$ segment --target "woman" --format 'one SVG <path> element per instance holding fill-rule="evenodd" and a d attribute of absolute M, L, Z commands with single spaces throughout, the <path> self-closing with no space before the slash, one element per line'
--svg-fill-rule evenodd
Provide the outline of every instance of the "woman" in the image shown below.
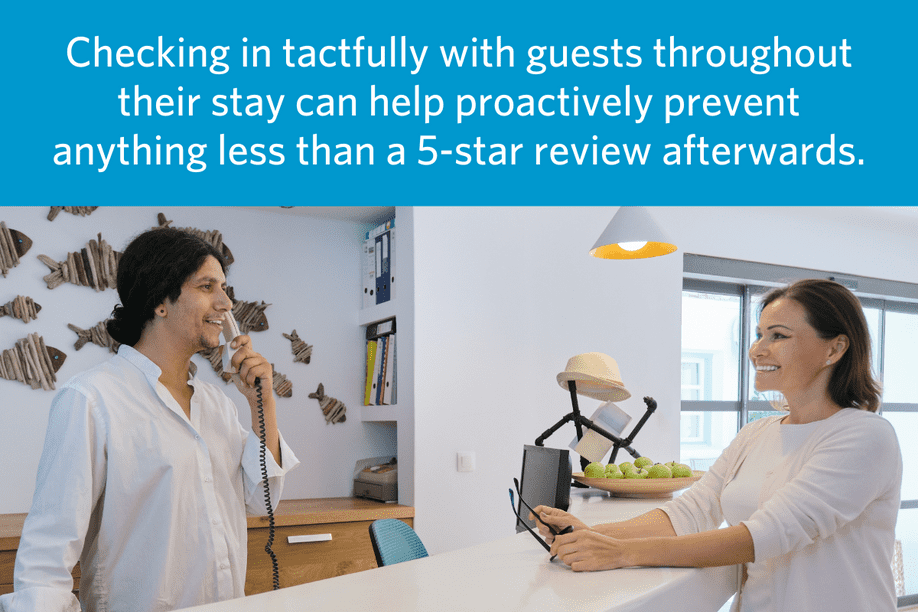
<path fill-rule="evenodd" d="M 781 391 L 789 414 L 762 418 L 744 427 L 707 473 L 685 493 L 655 510 L 628 521 L 590 527 L 564 511 L 540 506 L 535 509 L 544 522 L 560 528 L 572 524 L 574 532 L 555 538 L 540 524 L 541 533 L 552 543 L 552 552 L 578 572 L 633 566 L 679 566 L 702 567 L 743 564 L 743 579 L 732 610 L 795 612 L 896 610 L 896 599 L 891 566 L 902 475 L 902 458 L 893 426 L 877 414 L 880 391 L 871 374 L 870 338 L 863 312 L 856 298 L 842 285 L 826 280 L 802 280 L 767 294 L 762 303 L 756 339 L 748 354 L 755 368 L 755 389 Z"/>

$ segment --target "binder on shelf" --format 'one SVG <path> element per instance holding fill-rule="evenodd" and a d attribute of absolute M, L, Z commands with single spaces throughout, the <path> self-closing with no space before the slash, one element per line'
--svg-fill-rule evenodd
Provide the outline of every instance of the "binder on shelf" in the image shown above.
<path fill-rule="evenodd" d="M 367 368 L 368 378 L 372 370 L 372 379 L 367 382 L 367 392 L 364 405 L 384 405 L 393 403 L 392 394 L 395 388 L 395 348 L 396 317 L 391 317 L 365 326 L 368 349 L 375 351 L 375 368 Z"/>
<path fill-rule="evenodd" d="M 366 233 L 365 238 L 370 239 L 380 235 L 385 232 L 390 230 L 395 227 L 395 218 L 392 218 Z"/>
<path fill-rule="evenodd" d="M 393 351 L 392 374 L 392 382 L 391 405 L 397 405 L 397 356 L 397 349 L 398 343 L 395 341 L 393 333 Z"/>
<path fill-rule="evenodd" d="M 383 405 L 383 401 L 384 395 L 383 390 L 385 382 L 386 366 L 386 355 L 389 336 L 387 335 L 379 338 L 378 342 L 380 343 L 377 350 L 378 351 L 380 366 L 377 381 L 377 385 L 375 397 L 375 405 Z"/>
<path fill-rule="evenodd" d="M 374 341 L 367 341 L 367 353 L 365 385 L 364 405 L 370 405 L 371 393 L 373 389 L 374 374 L 376 366 L 377 343 Z"/>
<path fill-rule="evenodd" d="M 377 269 L 375 254 L 376 256 L 376 237 L 387 231 L 390 231 L 395 225 L 395 219 L 393 218 L 366 232 L 363 247 L 362 276 L 362 308 L 366 308 L 376 304 L 376 285 Z"/>
<path fill-rule="evenodd" d="M 389 232 L 385 232 L 375 238 L 376 285 L 375 285 L 377 305 L 388 302 L 390 298 L 390 255 Z"/>
<path fill-rule="evenodd" d="M 392 317 L 367 325 L 367 331 L 366 336 L 368 340 L 376 339 L 383 335 L 395 333 L 396 329 L 396 317 Z"/>
<path fill-rule="evenodd" d="M 386 355 L 385 374 L 382 395 L 383 395 L 382 404 L 387 405 L 391 405 L 394 403 L 392 394 L 394 389 L 395 379 L 395 365 L 396 333 L 388 336 Z"/>
<path fill-rule="evenodd" d="M 371 386 L 369 402 L 367 405 L 378 405 L 378 387 L 381 368 L 381 364 L 384 354 L 383 349 L 382 338 L 379 338 L 370 342 L 376 345 L 376 356 L 374 362 L 374 367 L 371 379 Z"/>
<path fill-rule="evenodd" d="M 375 257 L 375 239 L 371 238 L 364 241 L 363 249 L 362 272 L 362 308 L 366 308 L 375 305 L 375 288 L 376 280 Z"/>
<path fill-rule="evenodd" d="M 393 227 L 389 232 L 389 271 L 388 276 L 389 280 L 390 300 L 394 300 L 396 297 L 395 293 L 396 287 L 395 281 L 396 273 L 395 257 L 396 253 L 395 240 L 395 228 Z"/>

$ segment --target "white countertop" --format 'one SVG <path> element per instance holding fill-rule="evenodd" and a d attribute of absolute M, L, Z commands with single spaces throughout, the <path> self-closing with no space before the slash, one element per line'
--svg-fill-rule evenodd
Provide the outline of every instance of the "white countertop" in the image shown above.
<path fill-rule="evenodd" d="M 319 581 L 235 600 L 189 608 L 196 612 L 232 612 L 320 610 L 324 612 L 369 609 L 380 612 L 434 611 L 439 612 L 486 611 L 643 612 L 716 612 L 736 590 L 736 566 L 703 569 L 687 568 L 631 568 L 611 571 L 576 573 L 559 561 L 549 562 L 548 554 L 526 531 L 498 540 L 413 561 Z M 590 525 L 628 519 L 657 507 L 667 500 L 613 498 L 601 491 L 574 488 L 572 492 L 571 512 Z"/>

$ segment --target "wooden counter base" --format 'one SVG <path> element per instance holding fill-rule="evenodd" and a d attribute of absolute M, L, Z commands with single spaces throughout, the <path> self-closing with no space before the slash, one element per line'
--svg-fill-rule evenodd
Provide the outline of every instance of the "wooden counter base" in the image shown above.
<path fill-rule="evenodd" d="M 282 588 L 365 570 L 377 567 L 368 530 L 372 521 L 383 518 L 397 518 L 413 526 L 414 508 L 356 498 L 323 498 L 317 499 L 281 501 L 275 515 L 275 539 L 272 548 L 278 558 L 280 582 Z M 272 562 L 264 549 L 268 538 L 268 518 L 249 516 L 248 555 L 245 589 L 246 595 L 272 590 Z M 331 534 L 331 541 L 288 544 L 288 536 Z"/>
<path fill-rule="evenodd" d="M 397 518 L 413 526 L 414 508 L 356 498 L 317 498 L 300 500 L 282 500 L 275 514 L 276 531 L 273 549 L 278 558 L 281 587 L 285 587 L 375 568 L 376 564 L 368 532 L 371 521 L 383 518 Z M 245 588 L 246 595 L 272 590 L 272 563 L 264 548 L 268 538 L 268 517 L 248 516 L 248 561 Z M 26 513 L 0 515 L 0 595 L 13 592 L 13 574 L 16 554 Z M 331 541 L 294 544 L 287 544 L 288 535 L 332 534 Z M 74 592 L 79 588 L 79 564 L 74 569 Z"/>

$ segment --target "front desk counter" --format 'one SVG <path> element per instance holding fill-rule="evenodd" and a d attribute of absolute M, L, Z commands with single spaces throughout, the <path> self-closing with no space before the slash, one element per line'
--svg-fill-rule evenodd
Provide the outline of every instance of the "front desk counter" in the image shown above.
<path fill-rule="evenodd" d="M 737 589 L 737 566 L 701 569 L 689 568 L 632 568 L 609 571 L 576 573 L 559 561 L 550 562 L 546 552 L 526 531 L 490 542 L 395 565 L 337 577 L 234 600 L 189 608 L 188 612 L 233 612 L 321 610 L 325 612 L 370 609 L 376 612 L 524 611 L 643 612 L 717 612 Z M 667 500 L 613 498 L 600 490 L 574 488 L 571 493 L 571 512 L 589 524 L 626 520 L 657 507 Z"/>

